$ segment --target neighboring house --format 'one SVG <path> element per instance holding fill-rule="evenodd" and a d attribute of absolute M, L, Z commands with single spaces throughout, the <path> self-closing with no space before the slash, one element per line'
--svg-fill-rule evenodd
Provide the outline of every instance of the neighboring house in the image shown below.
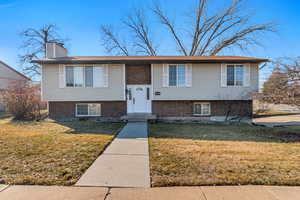
<path fill-rule="evenodd" d="M 97 117 L 105 119 L 117 119 L 130 113 L 151 113 L 161 119 L 221 120 L 227 115 L 233 116 L 240 115 L 252 115 L 252 100 L 251 93 L 258 91 L 258 67 L 260 63 L 269 61 L 265 59 L 233 56 L 125 56 L 67 56 L 66 50 L 60 45 L 51 42 L 47 46 L 47 58 L 33 61 L 42 65 L 42 99 L 49 102 L 49 114 L 51 118 L 60 119 L 83 117 Z"/>
<path fill-rule="evenodd" d="M 0 62 L 0 90 L 6 89 L 7 88 L 12 84 L 17 81 L 22 80 L 30 80 L 30 79 L 14 69 L 8 65 L 1 61 Z M 2 99 L 0 94 L 0 111 L 4 111 L 5 109 L 4 103 Z"/>

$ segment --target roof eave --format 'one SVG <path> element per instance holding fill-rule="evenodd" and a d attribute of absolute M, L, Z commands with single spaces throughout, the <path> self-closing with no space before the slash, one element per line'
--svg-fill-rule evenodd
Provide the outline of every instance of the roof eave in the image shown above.
<path fill-rule="evenodd" d="M 269 60 L 265 59 L 259 59 L 239 60 L 233 60 L 235 59 L 229 60 L 171 60 L 165 59 L 167 60 L 33 60 L 32 63 L 45 64 L 130 64 L 135 63 L 144 64 L 150 64 L 171 63 L 258 63 L 269 62 Z"/>

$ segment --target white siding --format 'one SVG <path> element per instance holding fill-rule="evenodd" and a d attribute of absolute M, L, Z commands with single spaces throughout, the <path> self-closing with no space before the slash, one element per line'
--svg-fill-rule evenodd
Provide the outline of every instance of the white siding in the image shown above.
<path fill-rule="evenodd" d="M 123 76 L 124 70 L 123 65 L 108 65 L 107 72 L 108 76 L 107 77 L 108 82 L 107 87 L 97 88 L 65 88 L 67 87 L 61 88 L 59 86 L 59 65 L 54 65 L 46 64 L 48 65 L 43 65 L 42 70 L 42 96 L 43 100 L 48 101 L 116 101 L 125 100 L 124 93 L 124 83 Z"/>
<path fill-rule="evenodd" d="M 192 87 L 163 87 L 163 83 L 162 79 L 163 75 L 163 64 L 153 64 L 153 100 L 235 100 L 250 99 L 252 92 L 258 92 L 258 64 L 251 64 L 249 68 L 250 76 L 250 83 L 248 87 L 244 86 L 232 86 L 222 87 L 221 82 L 221 64 L 193 64 L 192 71 Z M 155 95 L 154 96 L 155 92 L 160 92 L 160 95 Z"/>

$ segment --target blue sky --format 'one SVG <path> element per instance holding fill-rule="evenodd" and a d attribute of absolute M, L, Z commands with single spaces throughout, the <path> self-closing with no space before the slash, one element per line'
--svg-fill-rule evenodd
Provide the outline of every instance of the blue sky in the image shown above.
<path fill-rule="evenodd" d="M 101 24 L 110 24 L 117 26 L 122 17 L 130 12 L 133 7 L 146 6 L 150 4 L 150 0 L 79 0 L 53 0 L 49 1 L 33 0 L 0 0 L 0 59 L 18 70 L 21 70 L 18 61 L 18 56 L 21 52 L 19 48 L 22 43 L 19 33 L 23 30 L 30 27 L 37 28 L 47 23 L 53 23 L 60 27 L 60 32 L 62 36 L 70 39 L 67 45 L 70 55 L 105 55 L 105 50 L 101 45 L 99 28 Z M 244 6 L 249 10 L 254 11 L 253 20 L 257 22 L 273 21 L 278 24 L 278 34 L 268 34 L 266 38 L 262 41 L 264 48 L 251 48 L 249 52 L 241 52 L 237 50 L 233 50 L 227 54 L 261 57 L 272 59 L 285 56 L 300 56 L 300 1 L 296 0 L 245 0 Z M 191 7 L 195 1 L 193 0 L 162 0 L 162 4 L 171 15 L 177 16 L 176 21 L 182 20 L 179 16 L 187 12 Z M 154 30 L 153 34 L 159 43 L 165 44 L 161 48 L 162 53 L 168 55 L 174 54 L 173 48 L 169 48 L 168 42 L 162 43 L 164 32 Z M 228 0 L 211 0 L 216 7 L 221 6 Z M 270 70 L 267 68 L 260 73 L 262 82 L 268 75 Z M 156 20 L 152 15 L 150 18 L 151 23 L 155 24 Z"/>

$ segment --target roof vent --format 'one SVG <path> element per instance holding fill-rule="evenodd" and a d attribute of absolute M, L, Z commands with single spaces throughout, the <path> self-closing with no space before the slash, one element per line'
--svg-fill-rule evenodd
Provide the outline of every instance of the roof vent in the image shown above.
<path fill-rule="evenodd" d="M 68 52 L 66 48 L 64 48 L 64 44 L 62 43 L 53 42 L 49 42 L 47 43 L 46 44 L 46 58 L 53 58 L 66 57 Z"/>

